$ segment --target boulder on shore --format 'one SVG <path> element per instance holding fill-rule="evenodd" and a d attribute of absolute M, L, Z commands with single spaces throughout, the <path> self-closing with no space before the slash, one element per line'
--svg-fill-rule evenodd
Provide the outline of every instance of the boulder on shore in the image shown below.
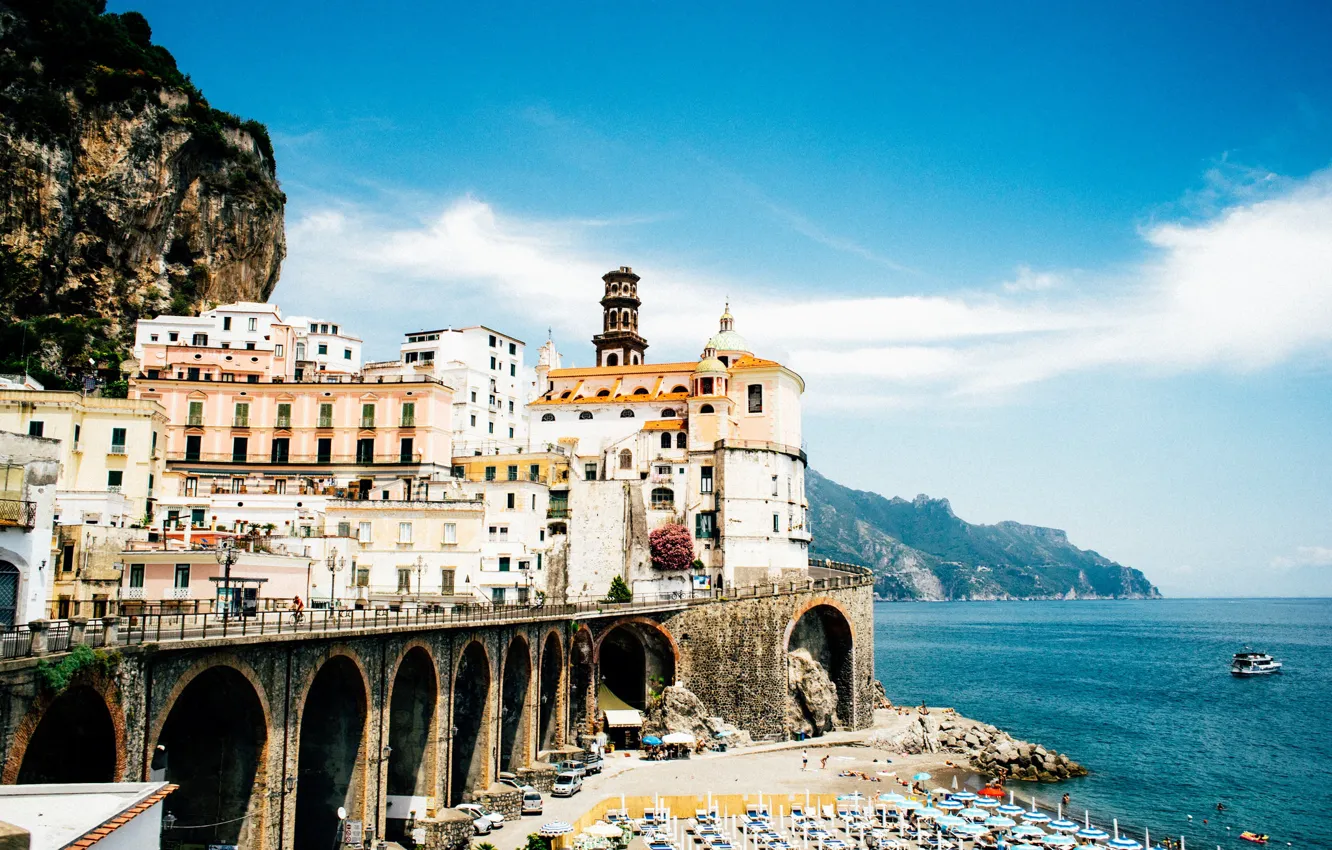
<path fill-rule="evenodd" d="M 684 732 L 694 735 L 697 740 L 708 742 L 720 735 L 729 747 L 742 747 L 752 745 L 752 739 L 748 732 L 740 729 L 718 717 L 710 716 L 706 708 L 699 698 L 688 689 L 680 686 L 669 686 L 664 688 L 659 698 L 652 703 L 645 715 L 643 733 L 660 737 L 673 732 Z"/>
<path fill-rule="evenodd" d="M 1088 770 L 1065 755 L 1033 743 L 1019 740 L 999 729 L 958 715 L 949 710 L 943 714 L 915 715 L 904 731 L 895 736 L 873 735 L 866 741 L 869 746 L 906 754 L 914 754 L 942 752 L 959 754 L 968 757 L 973 768 L 984 776 L 1051 782 L 1087 774 Z"/>
<path fill-rule="evenodd" d="M 840 727 L 841 723 L 837 715 L 838 696 L 836 687 L 821 664 L 813 658 L 808 650 L 801 648 L 788 653 L 788 669 L 789 697 L 787 701 L 786 727 L 789 735 L 793 737 L 802 732 L 810 736 L 822 734 Z"/>

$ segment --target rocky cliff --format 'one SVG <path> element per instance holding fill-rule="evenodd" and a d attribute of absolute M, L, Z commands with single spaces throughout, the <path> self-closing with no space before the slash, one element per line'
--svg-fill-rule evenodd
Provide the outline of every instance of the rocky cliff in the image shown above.
<path fill-rule="evenodd" d="M 226 300 L 265 300 L 274 287 L 285 252 L 283 217 L 285 197 L 279 189 L 271 145 L 264 126 L 212 108 L 162 47 L 151 43 L 151 30 L 141 14 L 104 14 L 104 0 L 0 0 L 0 372 L 28 371 L 56 387 L 87 373 L 89 357 L 112 374 L 127 350 L 137 318 L 166 311 L 188 313 Z"/>
<path fill-rule="evenodd" d="M 875 593 L 883 599 L 964 599 L 1153 598 L 1161 595 L 1143 573 L 1071 544 L 1063 530 L 1006 522 L 990 525 L 974 525 L 955 516 L 948 501 L 921 496 L 909 501 L 846 488 L 811 470 L 806 480 L 814 539 L 811 555 L 858 563 L 871 567 L 876 577 Z"/>

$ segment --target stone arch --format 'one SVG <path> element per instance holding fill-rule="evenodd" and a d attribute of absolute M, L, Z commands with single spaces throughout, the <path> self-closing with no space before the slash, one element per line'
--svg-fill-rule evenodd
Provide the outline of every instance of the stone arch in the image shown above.
<path fill-rule="evenodd" d="M 785 630 L 783 647 L 789 658 L 798 650 L 804 650 L 812 661 L 819 665 L 836 689 L 836 718 L 843 723 L 853 723 L 855 719 L 855 642 L 854 621 L 843 605 L 835 599 L 825 596 L 806 600 L 793 614 Z M 806 689 L 791 679 L 795 675 L 805 675 L 808 661 L 788 660 L 788 722 L 808 729 L 817 736 L 831 729 L 832 719 L 825 717 L 821 709 L 811 703 Z"/>
<path fill-rule="evenodd" d="M 531 719 L 529 710 L 533 664 L 531 647 L 524 635 L 515 635 L 510 640 L 503 658 L 500 700 L 501 704 L 499 761 L 498 770 L 503 771 L 512 771 L 522 767 L 527 767 L 531 759 Z"/>
<path fill-rule="evenodd" d="M 370 685 L 362 660 L 351 648 L 338 646 L 330 649 L 329 654 L 304 680 L 297 706 L 297 780 L 294 850 L 320 850 L 327 846 L 337 826 L 336 809 L 341 806 L 348 810 L 350 818 L 364 820 L 369 754 Z"/>
<path fill-rule="evenodd" d="M 440 691 L 436 660 L 429 646 L 421 641 L 411 641 L 402 651 L 394 665 L 388 691 L 389 723 L 388 741 L 390 749 L 387 767 L 385 838 L 399 840 L 406 836 L 405 823 L 413 808 L 419 809 L 412 798 L 433 797 L 438 760 L 438 714 Z M 417 810 L 417 816 L 424 816 L 424 811 Z"/>
<path fill-rule="evenodd" d="M 28 711 L 15 730 L 3 775 L 3 784 L 77 783 L 82 782 L 116 782 L 124 776 L 126 765 L 124 715 L 114 707 L 119 705 L 118 691 L 109 676 L 97 674 L 73 683 L 58 694 L 42 696 Z"/>
<path fill-rule="evenodd" d="M 451 805 L 463 801 L 473 789 L 488 786 L 490 779 L 490 746 L 492 669 L 487 651 L 481 641 L 474 638 L 466 643 L 458 655 L 453 672 L 453 701 L 451 723 L 453 731 L 449 780 L 449 801 Z"/>
<path fill-rule="evenodd" d="M 643 617 L 631 617 L 618 620 L 603 632 L 596 641 L 595 659 L 600 676 L 598 687 L 598 701 L 623 702 L 636 709 L 645 709 L 652 694 L 674 683 L 680 660 L 679 649 L 671 633 L 656 621 Z"/>
<path fill-rule="evenodd" d="M 541 751 L 553 749 L 561 742 L 563 737 L 560 733 L 561 684 L 564 665 L 564 650 L 558 631 L 553 629 L 546 634 L 542 643 L 540 654 L 538 729 L 537 734 L 537 749 Z"/>
<path fill-rule="evenodd" d="M 606 358 L 606 366 L 611 367 L 618 366 L 618 355 L 614 353 L 609 353 Z"/>
<path fill-rule="evenodd" d="M 159 746 L 165 763 L 145 765 L 148 770 L 165 766 L 165 780 L 180 786 L 172 796 L 171 808 L 183 841 L 203 844 L 234 844 L 242 846 L 261 846 L 268 812 L 266 768 L 270 743 L 271 717 L 265 691 L 252 668 L 232 656 L 212 656 L 191 666 L 177 679 L 168 698 L 155 719 L 149 744 Z"/>
<path fill-rule="evenodd" d="M 592 709 L 594 705 L 594 683 L 593 679 L 596 648 L 589 628 L 584 624 L 575 631 L 570 641 L 568 682 L 569 690 L 569 707 L 568 726 L 570 738 L 568 743 L 578 745 L 580 735 L 592 732 L 591 724 L 594 719 Z"/>

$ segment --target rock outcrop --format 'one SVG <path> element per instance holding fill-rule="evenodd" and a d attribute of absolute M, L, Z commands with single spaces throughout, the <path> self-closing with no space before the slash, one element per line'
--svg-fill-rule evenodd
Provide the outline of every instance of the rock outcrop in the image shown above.
<path fill-rule="evenodd" d="M 743 747 L 753 743 L 748 732 L 740 729 L 718 717 L 709 716 L 706 708 L 696 695 L 686 688 L 678 686 L 667 686 L 647 712 L 643 729 L 644 733 L 660 737 L 673 732 L 685 732 L 694 735 L 697 740 L 710 741 L 719 738 L 724 739 L 728 747 Z"/>
<path fill-rule="evenodd" d="M 821 664 L 805 649 L 798 649 L 788 653 L 788 671 L 789 693 L 786 724 L 789 734 L 796 735 L 803 732 L 808 736 L 819 735 L 840 727 L 841 723 L 837 715 L 838 696 L 836 687 Z"/>
<path fill-rule="evenodd" d="M 112 370 L 126 354 L 137 318 L 168 311 L 188 314 L 220 301 L 265 300 L 274 288 L 285 253 L 284 208 L 270 142 L 263 126 L 213 109 L 161 46 L 153 45 L 147 23 L 138 13 L 102 14 L 92 0 L 45 3 L 34 0 L 0 0 L 0 292 L 0 357 L 0 372 L 15 368 L 22 349 L 32 372 L 55 386 L 83 371 L 90 356 Z"/>
<path fill-rule="evenodd" d="M 1087 769 L 1065 755 L 1037 744 L 1019 740 L 993 726 L 951 714 L 933 714 L 914 717 L 905 730 L 893 737 L 872 736 L 868 745 L 906 754 L 933 753 L 953 753 L 968 757 L 972 767 L 983 775 L 1025 780 L 1051 782 L 1088 774 Z"/>

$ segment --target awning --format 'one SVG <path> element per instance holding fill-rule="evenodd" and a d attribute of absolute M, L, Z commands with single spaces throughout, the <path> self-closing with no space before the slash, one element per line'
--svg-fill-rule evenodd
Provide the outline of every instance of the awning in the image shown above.
<path fill-rule="evenodd" d="M 605 710 L 607 728 L 641 728 L 643 720 L 641 713 L 637 710 L 627 709 L 629 710 Z"/>

